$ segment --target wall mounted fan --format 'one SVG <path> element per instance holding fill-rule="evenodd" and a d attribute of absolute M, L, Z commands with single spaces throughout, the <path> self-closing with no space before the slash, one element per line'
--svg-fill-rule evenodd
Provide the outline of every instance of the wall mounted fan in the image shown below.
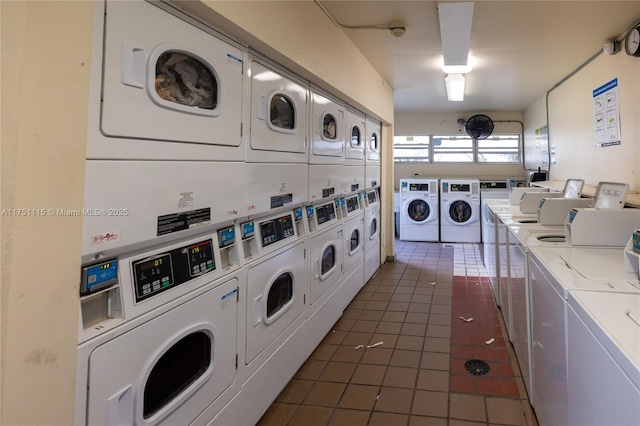
<path fill-rule="evenodd" d="M 492 133 L 494 129 L 494 124 L 491 118 L 486 115 L 482 114 L 472 115 L 466 122 L 465 127 L 466 132 L 471 138 L 476 139 L 485 139 L 489 137 Z"/>

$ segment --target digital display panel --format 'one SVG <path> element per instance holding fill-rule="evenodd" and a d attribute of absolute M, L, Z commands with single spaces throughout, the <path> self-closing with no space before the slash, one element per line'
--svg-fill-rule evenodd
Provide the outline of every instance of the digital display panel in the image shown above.
<path fill-rule="evenodd" d="M 295 235 L 293 220 L 291 216 L 287 215 L 279 218 L 260 223 L 260 228 L 262 239 L 262 246 L 265 247 L 269 245 Z"/>
<path fill-rule="evenodd" d="M 353 211 L 358 210 L 359 206 L 358 201 L 358 196 L 354 196 L 346 199 L 346 204 L 347 210 L 349 213 Z"/>
<path fill-rule="evenodd" d="M 82 269 L 82 280 L 80 288 L 80 294 L 87 294 L 112 285 L 117 283 L 118 260 L 113 259 L 98 264 L 86 267 Z"/>
<path fill-rule="evenodd" d="M 235 243 L 235 230 L 232 226 L 228 228 L 222 229 L 217 231 L 218 235 L 219 243 L 219 247 L 222 248 L 231 245 Z"/>
<path fill-rule="evenodd" d="M 173 273 L 170 253 L 159 255 L 143 260 L 137 262 L 133 264 L 134 275 L 134 279 L 136 286 L 136 292 L 138 300 L 148 297 L 166 288 L 170 287 L 174 284 L 173 277 Z"/>
<path fill-rule="evenodd" d="M 470 192 L 470 185 L 468 184 L 459 184 L 451 183 L 450 186 L 450 192 Z"/>
<path fill-rule="evenodd" d="M 409 191 L 429 192 L 429 183 L 410 183 L 409 187 Z"/>
<path fill-rule="evenodd" d="M 369 191 L 368 193 L 367 191 L 367 196 L 369 204 L 372 204 L 377 202 L 375 191 Z"/>
<path fill-rule="evenodd" d="M 204 274 L 210 270 L 214 269 L 213 246 L 211 239 L 194 244 L 188 247 L 188 258 L 190 274 L 193 277 Z"/>
<path fill-rule="evenodd" d="M 317 214 L 317 221 L 318 225 L 320 225 L 336 218 L 335 208 L 332 202 L 331 204 L 327 204 L 316 208 Z"/>

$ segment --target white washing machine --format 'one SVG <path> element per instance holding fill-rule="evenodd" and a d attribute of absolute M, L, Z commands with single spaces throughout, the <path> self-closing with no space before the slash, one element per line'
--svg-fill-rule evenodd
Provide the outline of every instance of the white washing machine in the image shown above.
<path fill-rule="evenodd" d="M 240 130 L 242 114 L 243 52 L 240 47 L 204 25 L 181 14 L 173 7 L 157 3 L 108 1 L 95 8 L 95 30 L 90 91 L 89 132 L 87 146 L 87 159 L 145 159 L 243 161 L 244 157 L 244 145 Z"/>
<path fill-rule="evenodd" d="M 381 263 L 380 252 L 380 212 L 379 193 L 377 188 L 365 190 L 365 210 L 364 214 L 365 224 L 365 237 L 364 248 L 365 252 L 364 267 L 364 283 L 366 284 L 369 280 L 379 268 Z"/>
<path fill-rule="evenodd" d="M 247 161 L 263 163 L 308 163 L 308 102 L 310 90 L 307 84 L 267 61 L 251 55 L 249 72 L 251 88 L 250 92 L 251 118 L 250 136 L 247 152 Z"/>
<path fill-rule="evenodd" d="M 438 179 L 400 179 L 400 239 L 406 241 L 427 241 L 434 242 L 439 241 L 439 210 Z"/>
<path fill-rule="evenodd" d="M 581 422 L 571 422 L 569 418 L 568 397 L 567 389 L 574 363 L 582 365 L 584 360 L 590 359 L 586 347 L 579 351 L 579 355 L 568 357 L 567 340 L 571 341 L 572 337 L 567 331 L 570 294 L 596 291 L 601 301 L 611 293 L 625 293 L 625 297 L 638 297 L 630 294 L 640 295 L 637 277 L 624 272 L 623 248 L 562 248 L 532 247 L 529 259 L 529 270 L 531 286 L 533 378 L 534 388 L 533 396 L 537 417 L 541 425 L 570 424 L 585 424 Z M 601 384 L 606 382 L 599 381 L 601 364 L 597 364 L 598 373 L 590 375 L 589 379 L 598 380 L 597 389 L 603 398 Z M 627 335 L 621 341 L 629 340 Z"/>
<path fill-rule="evenodd" d="M 235 243 L 235 229 L 232 225 L 217 232 L 204 234 L 167 245 L 127 253 L 86 264 L 82 268 L 76 398 L 76 424 L 149 424 L 189 424 L 210 406 L 219 411 L 240 389 L 236 368 L 238 309 L 238 287 L 243 278 Z"/>
<path fill-rule="evenodd" d="M 626 425 L 637 424 L 640 418 L 640 294 L 601 293 L 582 291 L 572 291 L 569 295 L 567 315 L 567 358 L 569 359 L 567 376 L 568 412 L 568 424 L 595 425 Z"/>
<path fill-rule="evenodd" d="M 346 308 L 360 290 L 364 284 L 364 251 L 365 233 L 364 202 L 363 193 L 362 192 L 345 197 L 345 205 L 343 208 L 345 218 L 343 224 L 343 272 L 342 296 L 338 299 L 342 302 L 342 309 Z"/>
<path fill-rule="evenodd" d="M 440 180 L 440 240 L 444 242 L 481 242 L 479 179 L 454 179 L 444 178 Z"/>
<path fill-rule="evenodd" d="M 480 199 L 482 207 L 481 214 L 481 239 L 483 244 L 480 247 L 483 263 L 488 272 L 491 269 L 495 269 L 495 224 L 492 220 L 496 219 L 492 216 L 486 201 L 500 199 L 506 203 L 509 197 L 510 188 L 510 184 L 509 180 L 499 180 L 497 181 L 480 181 Z M 495 298 L 495 291 L 492 283 L 493 293 Z M 489 275 L 491 281 L 491 273 Z"/>

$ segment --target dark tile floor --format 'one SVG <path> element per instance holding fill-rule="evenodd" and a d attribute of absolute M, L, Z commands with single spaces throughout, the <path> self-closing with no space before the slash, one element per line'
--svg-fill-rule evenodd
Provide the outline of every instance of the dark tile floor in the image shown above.
<path fill-rule="evenodd" d="M 260 425 L 386 425 L 451 425 L 538 425 L 526 397 L 522 377 L 511 345 L 506 337 L 501 317 L 493 301 L 477 244 L 411 243 L 396 240 L 396 263 L 386 263 L 359 293 L 333 328 L 298 372 L 260 421 Z M 466 370 L 465 363 L 471 360 L 483 360 L 491 369 L 485 375 L 474 375 Z"/>

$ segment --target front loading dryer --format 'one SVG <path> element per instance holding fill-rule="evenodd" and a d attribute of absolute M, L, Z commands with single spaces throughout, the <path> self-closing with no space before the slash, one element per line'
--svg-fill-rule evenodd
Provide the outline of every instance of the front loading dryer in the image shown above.
<path fill-rule="evenodd" d="M 366 205 L 364 214 L 365 222 L 365 237 L 364 248 L 365 252 L 364 267 L 364 280 L 365 285 L 379 268 L 381 260 L 380 253 L 380 209 L 378 189 L 370 189 L 366 191 L 364 196 Z"/>
<path fill-rule="evenodd" d="M 438 179 L 400 179 L 400 239 L 406 241 L 426 241 L 434 242 L 439 241 L 439 224 Z"/>
<path fill-rule="evenodd" d="M 242 214 L 255 216 L 278 212 L 309 200 L 308 145 L 308 110 L 310 92 L 307 84 L 266 60 L 252 54 L 250 64 L 250 86 L 247 103 L 250 107 L 250 120 L 249 139 L 246 156 L 246 162 L 243 166 L 245 186 L 242 191 L 246 202 L 242 209 Z"/>
<path fill-rule="evenodd" d="M 306 265 L 306 244 L 298 233 L 293 212 L 288 211 L 240 223 L 241 234 L 247 266 L 246 283 L 240 291 L 244 293 L 246 302 L 245 354 L 246 373 L 251 373 L 273 354 L 288 336 L 301 322 L 303 318 L 305 295 L 308 285 Z"/>
<path fill-rule="evenodd" d="M 443 178 L 440 182 L 440 238 L 442 242 L 467 242 L 476 243 L 481 241 L 480 210 L 479 179 L 447 179 Z"/>
<path fill-rule="evenodd" d="M 214 232 L 152 249 L 96 261 L 82 268 L 76 399 L 76 424 L 121 424 L 154 425 L 189 424 L 209 406 L 220 411 L 240 390 L 236 367 L 238 310 L 238 289 L 244 273 L 238 263 L 230 264 L 221 255 L 219 234 Z M 231 239 L 235 233 L 227 227 L 222 233 Z M 239 258 L 236 253 L 228 258 Z"/>
<path fill-rule="evenodd" d="M 364 247 L 365 235 L 364 200 L 361 193 L 357 193 L 346 197 L 343 209 L 345 216 L 343 224 L 343 238 L 344 242 L 343 249 L 343 288 L 341 300 L 343 310 L 350 303 L 360 290 L 364 284 Z"/>
<path fill-rule="evenodd" d="M 288 163 L 308 163 L 308 110 L 309 88 L 307 84 L 268 62 L 252 56 L 250 63 L 251 88 L 250 92 L 251 118 L 250 136 L 247 153 L 247 161 L 251 162 Z"/>
<path fill-rule="evenodd" d="M 241 132 L 244 54 L 241 48 L 209 27 L 182 14 L 171 6 L 143 1 L 124 2 L 108 0 L 95 8 L 95 31 L 90 91 L 89 132 L 87 147 L 87 158 L 110 159 L 143 159 L 243 161 L 245 152 Z"/>
<path fill-rule="evenodd" d="M 310 120 L 311 132 L 311 145 L 309 155 L 309 202 L 314 203 L 323 199 L 341 195 L 344 182 L 345 130 L 345 105 L 316 88 L 312 87 L 312 100 Z"/>

